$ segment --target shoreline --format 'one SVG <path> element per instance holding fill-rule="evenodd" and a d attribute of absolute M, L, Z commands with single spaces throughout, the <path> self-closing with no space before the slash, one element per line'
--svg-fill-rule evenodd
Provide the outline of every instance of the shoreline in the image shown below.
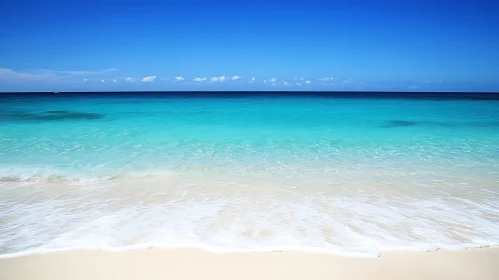
<path fill-rule="evenodd" d="M 272 254 L 276 253 L 293 254 L 308 254 L 329 255 L 338 257 L 361 258 L 378 258 L 387 253 L 391 254 L 403 252 L 412 253 L 433 253 L 441 251 L 450 252 L 466 252 L 470 250 L 496 249 L 499 250 L 499 244 L 492 243 L 488 245 L 464 246 L 458 246 L 439 248 L 432 250 L 404 249 L 406 248 L 396 249 L 381 250 L 376 254 L 372 251 L 333 251 L 321 248 L 315 248 L 310 250 L 302 249 L 292 249 L 293 247 L 286 248 L 272 249 L 238 250 L 234 251 L 230 250 L 220 250 L 215 247 L 180 246 L 176 247 L 150 246 L 126 246 L 115 248 L 109 248 L 89 247 L 85 248 L 79 247 L 52 249 L 31 249 L 12 253 L 0 254 L 0 261 L 6 259 L 20 258 L 36 256 L 41 256 L 55 254 L 77 252 L 92 252 L 115 253 L 119 253 L 135 251 L 158 250 L 165 251 L 175 251 L 182 250 L 197 251 L 218 254 L 232 254 L 236 255 L 243 254 Z"/>
<path fill-rule="evenodd" d="M 144 249 L 116 252 L 96 250 L 79 250 L 14 257 L 0 259 L 0 278 L 4 280 L 60 279 L 222 279 L 336 279 L 411 279 L 499 279 L 499 247 L 490 247 L 469 249 L 465 251 L 438 250 L 434 252 L 402 251 L 391 251 L 383 252 L 380 257 L 355 257 L 316 253 L 285 252 L 263 253 L 217 253 L 194 249 Z"/>
<path fill-rule="evenodd" d="M 316 248 L 312 250 L 277 249 L 245 251 L 233 251 L 217 250 L 210 247 L 195 247 L 181 246 L 177 247 L 135 246 L 126 246 L 118 248 L 104 248 L 94 247 L 82 248 L 78 247 L 55 249 L 35 249 L 12 253 L 0 254 L 0 261 L 8 259 L 13 259 L 56 254 L 79 252 L 123 253 L 129 252 L 154 250 L 167 251 L 194 251 L 205 252 L 211 254 L 235 255 L 258 254 L 299 254 L 326 255 L 338 257 L 355 258 L 381 258 L 384 254 L 401 253 L 425 253 L 448 252 L 466 252 L 472 250 L 488 250 L 490 249 L 499 250 L 499 245 L 491 244 L 493 245 L 482 245 L 470 246 L 457 249 L 447 247 L 434 250 L 400 249 L 386 250 L 382 250 L 377 254 L 370 252 L 331 251 L 326 249 Z M 454 247 L 458 248 L 459 246 Z"/>

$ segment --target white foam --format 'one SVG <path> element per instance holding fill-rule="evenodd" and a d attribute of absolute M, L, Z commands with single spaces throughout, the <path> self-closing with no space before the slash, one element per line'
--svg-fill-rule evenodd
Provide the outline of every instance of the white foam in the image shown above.
<path fill-rule="evenodd" d="M 244 195 L 220 196 L 208 193 L 197 193 L 198 197 L 191 196 L 189 191 L 167 192 L 163 201 L 157 201 L 159 193 L 143 194 L 143 197 L 105 199 L 90 199 L 86 196 L 39 201 L 0 202 L 0 246 L 1 258 L 79 249 L 92 249 L 116 251 L 149 248 L 197 248 L 218 252 L 262 252 L 285 251 L 311 252 L 376 257 L 383 251 L 396 250 L 434 251 L 440 249 L 463 250 L 467 248 L 499 245 L 499 235 L 498 204 L 496 200 L 473 201 L 462 198 L 458 199 L 439 197 L 418 200 L 407 198 L 391 200 L 369 194 L 357 197 L 331 196 L 320 194 L 303 195 L 296 192 L 290 199 L 260 196 L 256 198 Z"/>

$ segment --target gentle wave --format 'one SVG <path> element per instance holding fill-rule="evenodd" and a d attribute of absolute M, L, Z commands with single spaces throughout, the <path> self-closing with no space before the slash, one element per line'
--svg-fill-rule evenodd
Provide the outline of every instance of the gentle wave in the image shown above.
<path fill-rule="evenodd" d="M 28 182 L 39 183 L 57 183 L 80 182 L 90 182 L 111 180 L 117 176 L 110 175 L 101 176 L 88 174 L 82 172 L 67 170 L 60 170 L 49 168 L 0 168 L 0 183 Z"/>
<path fill-rule="evenodd" d="M 9 177 L 11 176 L 0 177 L 0 183 L 2 182 L 6 183 L 13 182 L 32 182 L 41 183 L 39 182 L 48 183 L 55 183 L 78 182 L 87 182 L 104 181 L 113 179 L 113 177 L 104 177 L 100 178 L 96 177 L 70 177 L 62 175 L 51 175 L 45 176 L 34 175 L 30 176 Z"/>
<path fill-rule="evenodd" d="M 173 173 L 169 171 L 158 170 L 152 171 L 131 171 L 125 172 L 118 170 L 109 171 L 101 175 L 91 174 L 94 172 L 83 172 L 79 170 L 47 168 L 0 168 L 0 183 L 71 183 L 90 183 L 123 179 L 136 178 L 166 176 L 172 176 Z"/>
<path fill-rule="evenodd" d="M 377 257 L 384 251 L 396 250 L 433 251 L 440 249 L 463 250 L 467 248 L 493 246 L 499 245 L 498 204 L 493 200 L 475 202 L 464 199 L 447 200 L 443 197 L 417 201 L 409 199 L 388 200 L 380 197 L 366 196 L 358 198 L 340 197 L 332 198 L 316 195 L 302 198 L 300 194 L 287 199 L 277 200 L 263 197 L 251 199 L 246 196 L 215 196 L 191 191 L 134 195 L 96 200 L 84 196 L 68 201 L 63 198 L 22 204 L 18 203 L 0 203 L 3 238 L 0 242 L 0 257 L 4 258 L 37 253 L 83 249 L 119 251 L 148 248 L 197 248 L 217 252 L 256 252 L 295 251 Z M 101 191 L 95 189 L 88 194 Z"/>

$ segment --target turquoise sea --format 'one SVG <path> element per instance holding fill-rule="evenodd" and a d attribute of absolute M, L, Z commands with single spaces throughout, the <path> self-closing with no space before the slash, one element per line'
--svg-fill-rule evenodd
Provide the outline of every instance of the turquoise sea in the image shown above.
<path fill-rule="evenodd" d="M 74 249 L 124 250 L 154 247 L 175 248 L 194 247 L 220 252 L 300 251 L 376 256 L 387 250 L 412 250 L 461 249 L 499 244 L 499 94 L 435 93 L 308 93 L 265 92 L 213 93 L 120 93 L 0 94 L 0 257 Z"/>

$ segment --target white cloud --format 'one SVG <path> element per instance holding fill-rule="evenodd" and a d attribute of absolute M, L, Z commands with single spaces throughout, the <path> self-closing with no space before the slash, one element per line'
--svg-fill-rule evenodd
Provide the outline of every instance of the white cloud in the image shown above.
<path fill-rule="evenodd" d="M 284 82 L 284 85 L 287 86 L 288 84 L 288 82 Z"/>
<path fill-rule="evenodd" d="M 223 82 L 227 79 L 226 78 L 225 76 L 221 76 L 219 77 L 213 77 L 209 79 L 213 82 Z"/>
<path fill-rule="evenodd" d="M 348 83 L 352 83 L 355 81 L 352 79 L 347 79 L 349 80 L 345 80 L 341 83 L 350 84 Z"/>
<path fill-rule="evenodd" d="M 125 81 L 130 82 L 134 82 L 134 81 L 131 77 L 127 77 L 125 80 Z"/>
<path fill-rule="evenodd" d="M 272 83 L 272 86 L 276 86 L 277 84 L 276 83 Z"/>
<path fill-rule="evenodd" d="M 117 79 L 113 79 L 113 83 L 118 83 Z"/>
<path fill-rule="evenodd" d="M 305 81 L 305 84 L 311 84 L 311 82 L 312 81 L 309 80 Z"/>
<path fill-rule="evenodd" d="M 234 76 L 233 75 L 232 80 L 237 81 L 242 79 L 242 77 L 238 76 Z"/>
<path fill-rule="evenodd" d="M 277 81 L 277 79 L 273 78 L 268 81 L 271 83 L 276 83 Z"/>
<path fill-rule="evenodd" d="M 299 82 L 294 83 L 298 86 L 301 86 L 301 83 Z"/>
<path fill-rule="evenodd" d="M 176 78 L 175 76 L 175 81 L 183 81 L 186 79 L 182 78 L 184 77 L 178 76 Z"/>
<path fill-rule="evenodd" d="M 105 80 L 101 80 L 101 83 L 105 83 Z"/>
<path fill-rule="evenodd" d="M 148 77 L 144 77 L 142 80 L 142 82 L 153 82 L 156 78 L 156 76 L 147 76 Z"/>
<path fill-rule="evenodd" d="M 318 79 L 319 81 L 324 82 L 329 82 L 330 80 L 330 78 L 328 77 L 324 77 L 326 78 L 322 78 Z"/>
<path fill-rule="evenodd" d="M 87 82 L 89 80 L 85 78 L 84 80 L 83 78 L 83 82 Z"/>
<path fill-rule="evenodd" d="M 205 78 L 194 78 L 193 81 L 196 82 L 203 82 L 207 80 L 206 76 Z"/>
<path fill-rule="evenodd" d="M 256 80 L 256 78 L 254 77 L 252 77 L 250 83 L 254 83 Z"/>

